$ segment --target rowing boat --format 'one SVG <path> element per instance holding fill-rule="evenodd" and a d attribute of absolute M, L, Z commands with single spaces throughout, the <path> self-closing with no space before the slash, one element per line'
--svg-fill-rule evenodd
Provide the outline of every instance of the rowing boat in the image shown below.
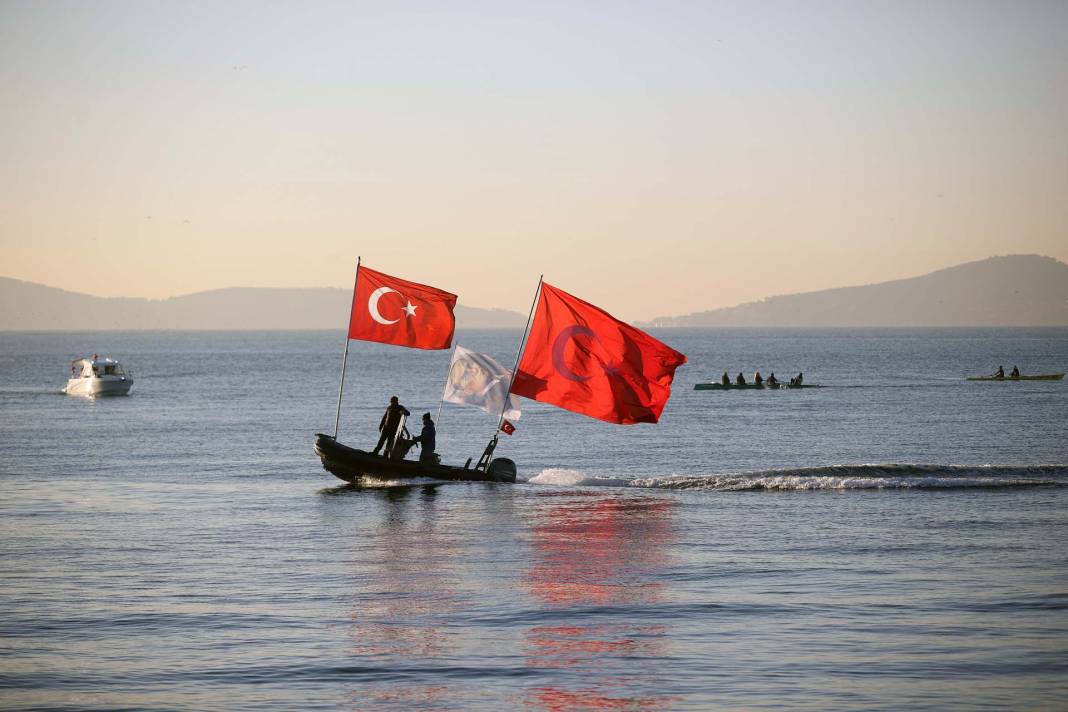
<path fill-rule="evenodd" d="M 1057 374 L 1025 375 L 1015 377 L 1009 376 L 987 376 L 967 377 L 966 381 L 1046 381 L 1063 380 L 1065 373 L 1059 373 Z"/>
<path fill-rule="evenodd" d="M 705 383 L 696 383 L 693 390 L 732 390 L 755 389 L 765 389 L 764 385 L 758 385 L 754 383 L 739 384 Z"/>
<path fill-rule="evenodd" d="M 788 389 L 811 388 L 822 388 L 823 386 L 816 384 L 797 384 L 779 383 L 774 385 L 749 383 L 743 384 L 725 384 L 717 382 L 710 383 L 696 383 L 693 390 L 771 390 Z"/>

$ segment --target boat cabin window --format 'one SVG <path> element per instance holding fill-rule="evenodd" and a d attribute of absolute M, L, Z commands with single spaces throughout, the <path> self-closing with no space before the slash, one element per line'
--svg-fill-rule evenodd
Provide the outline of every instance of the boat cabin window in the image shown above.
<path fill-rule="evenodd" d="M 82 362 L 81 378 L 90 378 L 106 376 L 113 376 L 124 377 L 125 373 L 121 364 L 115 363 L 93 363 L 92 361 L 86 360 Z"/>

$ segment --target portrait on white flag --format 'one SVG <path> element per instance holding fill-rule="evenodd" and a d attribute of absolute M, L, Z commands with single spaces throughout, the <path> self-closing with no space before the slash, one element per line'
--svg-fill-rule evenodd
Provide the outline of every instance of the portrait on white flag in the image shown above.
<path fill-rule="evenodd" d="M 505 405 L 505 398 L 508 397 L 508 405 L 503 417 L 514 420 L 520 418 L 520 406 L 518 396 L 508 395 L 508 390 L 511 379 L 511 372 L 487 355 L 471 351 L 457 344 L 453 355 L 443 397 L 445 402 L 475 406 L 491 414 L 500 415 Z"/>

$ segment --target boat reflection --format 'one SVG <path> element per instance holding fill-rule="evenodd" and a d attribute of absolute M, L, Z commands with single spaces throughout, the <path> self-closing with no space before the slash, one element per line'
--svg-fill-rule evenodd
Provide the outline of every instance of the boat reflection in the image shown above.
<path fill-rule="evenodd" d="M 364 666 L 382 669 L 381 681 L 363 681 L 349 693 L 354 708 L 393 707 L 447 709 L 454 691 L 439 681 L 419 680 L 418 662 L 448 659 L 452 653 L 449 637 L 440 621 L 458 605 L 456 575 L 466 548 L 440 526 L 436 508 L 437 486 L 428 485 L 417 487 L 393 487 L 362 491 L 361 496 L 379 497 L 382 539 L 390 546 L 354 546 L 355 600 L 349 615 L 350 654 Z M 412 679 L 401 685 L 392 673 L 407 667 Z M 342 490 L 352 492 L 351 485 Z"/>
<path fill-rule="evenodd" d="M 538 669 L 581 670 L 580 684 L 568 689 L 561 685 L 533 687 L 527 691 L 526 704 L 554 712 L 575 709 L 651 710 L 667 708 L 678 699 L 664 694 L 643 694 L 643 690 L 662 689 L 657 661 L 665 659 L 670 641 L 670 630 L 665 624 L 597 623 L 597 610 L 604 607 L 634 609 L 634 613 L 662 602 L 663 586 L 656 578 L 667 562 L 672 536 L 673 503 L 667 500 L 595 495 L 593 499 L 571 495 L 559 504 L 542 508 L 533 531 L 533 562 L 525 581 L 530 593 L 568 622 L 531 627 L 527 633 L 527 665 Z M 628 619 L 628 615 L 614 615 L 613 620 Z M 648 671 L 635 676 L 635 668 Z M 634 662 L 644 657 L 648 664 Z"/>

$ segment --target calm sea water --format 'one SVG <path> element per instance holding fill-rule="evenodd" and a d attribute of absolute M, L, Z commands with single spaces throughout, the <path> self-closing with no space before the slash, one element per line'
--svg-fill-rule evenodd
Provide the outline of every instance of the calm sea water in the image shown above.
<path fill-rule="evenodd" d="M 333 431 L 343 341 L 339 332 L 0 334 L 0 706 L 7 709 L 707 710 L 712 709 L 1066 709 L 1068 690 L 1068 382 L 970 383 L 963 377 L 1017 364 L 1027 373 L 1068 370 L 1068 330 L 1062 330 L 662 331 L 657 335 L 689 356 L 659 426 L 616 427 L 527 401 L 515 436 L 503 437 L 498 453 L 518 462 L 521 484 L 435 483 L 355 490 L 323 470 L 312 450 L 313 433 Z M 416 414 L 436 411 L 450 355 L 352 342 L 339 440 L 359 447 L 373 446 L 379 414 L 393 393 Z M 70 359 L 95 351 L 121 360 L 137 378 L 129 397 L 92 400 L 60 395 Z M 477 457 L 497 422 L 481 411 L 446 404 L 439 420 L 439 450 L 448 463 Z M 757 369 L 830 386 L 806 391 L 694 392 L 693 383 Z M 457 342 L 512 364 L 518 331 L 459 333 Z"/>

